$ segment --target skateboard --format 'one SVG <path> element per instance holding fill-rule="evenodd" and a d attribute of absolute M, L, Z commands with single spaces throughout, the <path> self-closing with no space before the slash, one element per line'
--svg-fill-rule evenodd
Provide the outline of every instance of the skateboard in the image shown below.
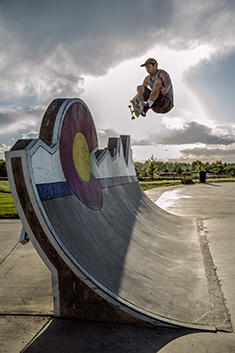
<path fill-rule="evenodd" d="M 134 119 L 139 117 L 143 112 L 144 104 L 143 102 L 138 95 L 135 95 L 130 101 L 131 104 L 127 106 L 130 110 L 131 114 L 131 119 L 134 120 Z"/>

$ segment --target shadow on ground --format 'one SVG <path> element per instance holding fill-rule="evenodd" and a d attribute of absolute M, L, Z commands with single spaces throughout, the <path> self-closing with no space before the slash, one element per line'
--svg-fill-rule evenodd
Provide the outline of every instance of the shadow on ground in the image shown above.
<path fill-rule="evenodd" d="M 122 353 L 126 352 L 131 353 L 154 353 L 159 352 L 161 348 L 165 346 L 170 342 L 182 336 L 196 332 L 192 330 L 180 329 L 169 329 L 143 328 L 131 326 L 77 321 L 73 322 L 67 320 L 53 319 L 47 327 L 24 351 L 24 353 L 49 353 L 53 352 L 60 353 L 66 353 L 89 352 L 104 353 L 108 352 L 117 353 Z"/>
<path fill-rule="evenodd" d="M 220 185 L 212 183 L 209 182 L 209 183 L 206 182 L 205 184 L 209 186 L 220 187 L 223 185 Z"/>

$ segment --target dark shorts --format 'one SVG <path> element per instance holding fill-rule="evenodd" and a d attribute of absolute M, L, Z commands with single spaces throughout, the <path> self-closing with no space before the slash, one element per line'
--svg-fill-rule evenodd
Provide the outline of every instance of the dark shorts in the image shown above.
<path fill-rule="evenodd" d="M 166 113 L 170 111 L 173 107 L 173 102 L 167 95 L 165 96 L 161 93 L 160 93 L 157 99 L 156 99 L 151 107 L 152 110 L 157 113 Z M 145 101 L 147 101 L 148 100 L 151 93 L 151 90 L 145 86 L 145 88 L 143 96 Z"/>

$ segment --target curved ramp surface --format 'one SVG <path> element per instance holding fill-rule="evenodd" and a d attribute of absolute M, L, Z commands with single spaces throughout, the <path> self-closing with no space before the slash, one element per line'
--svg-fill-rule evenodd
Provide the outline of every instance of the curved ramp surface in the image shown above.
<path fill-rule="evenodd" d="M 98 146 L 96 129 L 88 108 L 84 102 L 78 99 L 56 99 L 49 106 L 42 121 L 39 139 L 33 140 L 19 140 L 7 155 L 7 167 L 13 195 L 25 230 L 40 255 L 52 272 L 54 294 L 55 314 L 68 317 L 123 322 L 145 322 L 155 325 L 173 325 L 212 330 L 216 329 L 214 306 L 208 287 L 196 220 L 183 218 L 163 211 L 148 199 L 139 186 L 132 158 L 129 135 L 109 139 L 107 148 L 100 150 Z"/>

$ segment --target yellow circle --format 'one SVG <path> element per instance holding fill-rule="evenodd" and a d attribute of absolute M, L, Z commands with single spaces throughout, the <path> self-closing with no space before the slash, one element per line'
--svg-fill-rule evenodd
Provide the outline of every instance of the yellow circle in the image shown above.
<path fill-rule="evenodd" d="M 85 137 L 81 132 L 77 132 L 75 136 L 73 142 L 73 162 L 76 170 L 80 178 L 85 182 L 89 182 L 90 180 L 91 173 L 90 162 L 90 154 L 88 145 Z"/>

